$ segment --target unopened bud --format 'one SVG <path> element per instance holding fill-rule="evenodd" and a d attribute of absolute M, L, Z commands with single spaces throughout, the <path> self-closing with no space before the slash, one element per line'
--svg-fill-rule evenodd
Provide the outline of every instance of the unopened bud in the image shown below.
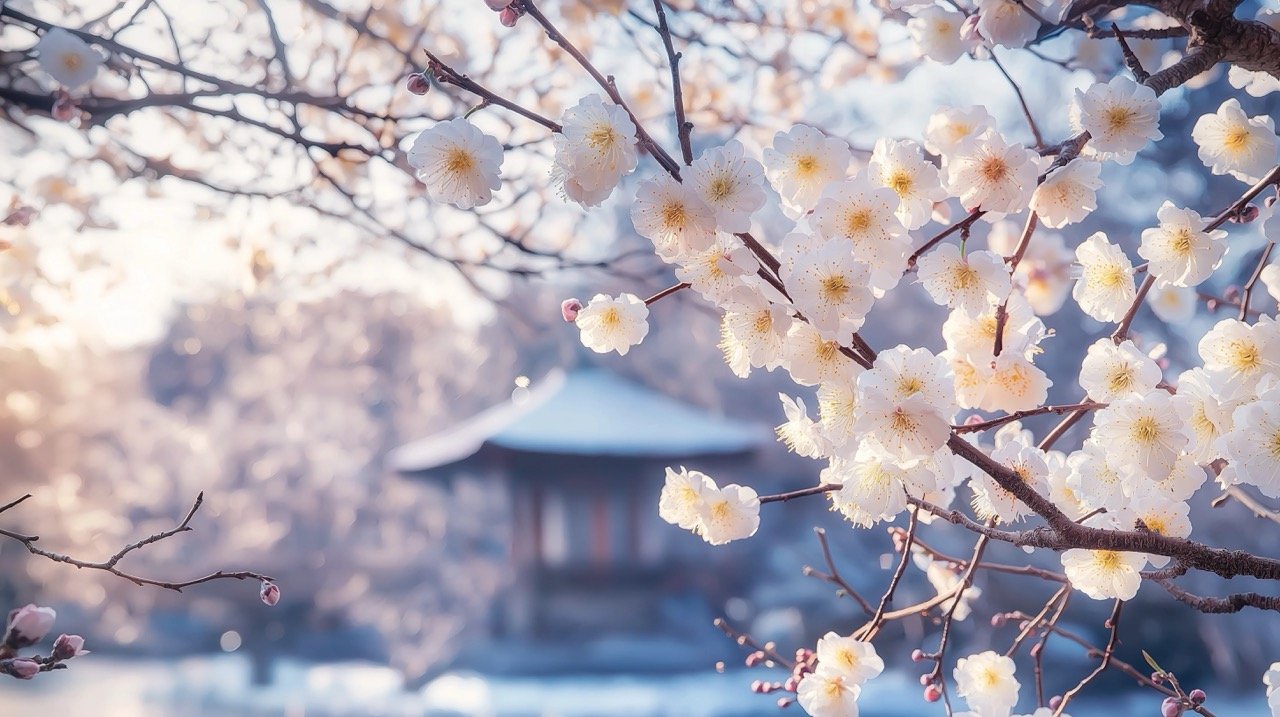
<path fill-rule="evenodd" d="M 575 322 L 578 314 L 583 308 L 582 304 L 577 298 L 570 298 L 563 301 L 561 305 L 561 310 L 564 321 L 571 323 Z"/>
<path fill-rule="evenodd" d="M 1170 696 L 1163 701 L 1161 709 L 1161 717 L 1181 717 L 1184 711 L 1183 705 L 1180 699 L 1176 697 Z"/>
<path fill-rule="evenodd" d="M 511 6 L 507 6 L 500 11 L 499 18 L 502 25 L 509 28 L 514 27 L 520 16 L 520 13 Z"/>
<path fill-rule="evenodd" d="M 923 694 L 923 698 L 926 702 L 933 703 L 938 701 L 942 696 L 941 689 L 936 684 L 932 684 L 924 688 Z"/>
<path fill-rule="evenodd" d="M 1189 699 L 1196 705 L 1203 704 L 1207 698 L 1207 694 L 1201 689 L 1194 689 L 1188 695 Z"/>
<path fill-rule="evenodd" d="M 56 619 L 56 612 L 51 608 L 29 604 L 24 607 L 12 610 L 9 614 L 4 639 L 4 645 L 13 649 L 17 649 L 30 646 L 40 642 L 51 629 Z"/>
<path fill-rule="evenodd" d="M 415 95 L 426 95 L 430 89 L 430 85 L 429 81 L 425 75 L 421 73 L 412 73 L 406 79 L 406 87 L 409 92 Z"/>
<path fill-rule="evenodd" d="M 63 661 L 89 653 L 84 648 L 84 637 L 77 635 L 71 635 L 63 634 L 58 637 L 53 646 L 51 656 L 54 660 Z"/>
<path fill-rule="evenodd" d="M 1229 221 L 1236 223 L 1248 223 L 1257 219 L 1260 214 L 1260 209 L 1256 205 L 1250 204 L 1244 207 L 1238 212 L 1234 213 L 1229 217 Z"/>
<path fill-rule="evenodd" d="M 58 96 L 54 97 L 54 105 L 49 111 L 50 116 L 60 122 L 70 122 L 70 120 L 76 119 L 76 114 L 79 109 L 76 103 L 68 93 L 64 91 L 58 93 Z"/>
<path fill-rule="evenodd" d="M 36 662 L 32 660 L 24 658 L 14 658 L 16 659 L 7 660 L 0 662 L 0 672 L 7 674 L 18 679 L 29 680 L 34 678 L 40 671 L 40 665 Z"/>
<path fill-rule="evenodd" d="M 260 595 L 262 602 L 268 606 L 273 607 L 277 605 L 281 596 L 279 587 L 275 583 L 265 580 L 261 582 Z"/>

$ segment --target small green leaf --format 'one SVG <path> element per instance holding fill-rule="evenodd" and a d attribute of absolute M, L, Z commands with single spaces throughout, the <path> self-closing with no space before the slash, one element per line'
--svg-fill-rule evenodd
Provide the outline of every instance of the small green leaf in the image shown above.
<path fill-rule="evenodd" d="M 1142 650 L 1142 655 L 1147 663 L 1154 671 L 1164 673 L 1166 672 L 1155 660 L 1151 655 L 1144 650 Z"/>

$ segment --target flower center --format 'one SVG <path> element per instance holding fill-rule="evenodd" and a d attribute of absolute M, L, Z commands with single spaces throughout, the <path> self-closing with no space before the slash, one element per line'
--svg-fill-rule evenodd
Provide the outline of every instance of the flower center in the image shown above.
<path fill-rule="evenodd" d="M 588 133 L 586 139 L 588 145 L 595 149 L 599 149 L 611 147 L 617 140 L 617 134 L 611 126 L 606 124 L 597 127 Z"/>
<path fill-rule="evenodd" d="M 454 174 L 458 174 L 471 171 L 475 165 L 474 159 L 470 153 L 461 148 L 453 148 L 448 151 L 445 160 L 445 167 L 447 171 Z"/>
<path fill-rule="evenodd" d="M 1105 120 L 1108 128 L 1113 131 L 1121 131 L 1130 127 L 1137 118 L 1137 113 L 1130 108 L 1117 106 L 1108 109 L 1105 113 Z"/>
<path fill-rule="evenodd" d="M 1125 392 L 1131 389 L 1135 380 L 1134 369 L 1126 365 L 1116 369 L 1108 378 L 1108 389 L 1112 394 Z"/>
<path fill-rule="evenodd" d="M 1229 362 L 1236 369 L 1240 371 L 1251 371 L 1259 368 L 1261 361 L 1257 345 L 1251 342 L 1240 340 L 1229 343 L 1230 358 Z"/>
<path fill-rule="evenodd" d="M 84 59 L 79 53 L 69 52 L 61 55 L 61 62 L 64 68 L 69 71 L 74 72 L 82 68 L 84 64 Z"/>
<path fill-rule="evenodd" d="M 1117 570 L 1121 564 L 1121 557 L 1120 553 L 1113 551 L 1097 551 L 1095 554 L 1095 560 L 1098 567 L 1103 570 L 1110 572 Z"/>
<path fill-rule="evenodd" d="M 824 279 L 821 284 L 823 296 L 828 300 L 834 302 L 841 302 L 852 288 L 844 275 L 833 275 Z"/>
<path fill-rule="evenodd" d="M 980 171 L 983 177 L 990 182 L 998 182 L 1003 180 L 1008 174 L 1008 164 L 1000 157 L 989 157 L 983 161 Z"/>
<path fill-rule="evenodd" d="M 913 184 L 913 179 L 910 174 L 901 170 L 892 173 L 888 181 L 887 185 L 901 197 L 907 195 L 911 191 Z"/>
<path fill-rule="evenodd" d="M 864 233 L 869 229 L 872 223 L 872 216 L 870 210 L 865 209 L 861 209 L 849 213 L 846 218 L 846 229 L 848 234 L 853 235 Z"/>
<path fill-rule="evenodd" d="M 709 187 L 711 197 L 716 200 L 723 200 L 733 193 L 734 184 L 728 177 L 720 176 L 713 180 Z"/>
<path fill-rule="evenodd" d="M 1141 443 L 1146 444 L 1154 443 L 1160 433 L 1159 425 L 1156 419 L 1151 416 L 1144 416 L 1134 421 L 1131 432 L 1134 439 Z"/>
<path fill-rule="evenodd" d="M 601 314 L 600 322 L 604 327 L 612 328 L 621 324 L 621 317 L 619 311 L 615 308 L 612 307 L 607 309 Z"/>
<path fill-rule="evenodd" d="M 1233 152 L 1237 152 L 1244 149 L 1249 142 L 1250 135 L 1247 129 L 1237 126 L 1229 130 L 1224 140 L 1224 144 L 1226 149 Z"/>
<path fill-rule="evenodd" d="M 666 227 L 671 228 L 683 228 L 687 219 L 687 213 L 685 205 L 681 202 L 673 201 L 664 205 L 661 212 L 663 222 Z"/>

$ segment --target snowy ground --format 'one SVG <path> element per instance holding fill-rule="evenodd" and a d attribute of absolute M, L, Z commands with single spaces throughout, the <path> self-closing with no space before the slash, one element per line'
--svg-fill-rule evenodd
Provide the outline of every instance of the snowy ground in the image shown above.
<path fill-rule="evenodd" d="M 489 680 L 467 675 L 445 675 L 417 692 L 404 692 L 399 676 L 386 668 L 360 663 L 313 665 L 285 661 L 277 667 L 275 684 L 264 688 L 251 688 L 247 662 L 235 655 L 170 661 L 118 661 L 100 657 L 79 660 L 73 669 L 28 683 L 0 682 L 0 711 L 6 714 L 57 714 L 100 717 L 291 717 L 765 717 L 780 714 L 769 698 L 751 694 L 746 687 L 755 675 L 746 672 L 673 676 L 517 678 Z M 908 675 L 885 675 L 868 685 L 862 700 L 863 714 L 879 717 L 920 717 L 924 712 L 918 684 Z M 1149 693 L 1135 693 L 1081 702 L 1073 712 L 1080 716 L 1145 717 L 1158 713 L 1159 700 Z M 1267 711 L 1260 690 L 1248 700 L 1225 702 L 1226 690 L 1214 695 L 1217 714 L 1265 715 Z M 801 715 L 793 707 L 783 714 Z"/>

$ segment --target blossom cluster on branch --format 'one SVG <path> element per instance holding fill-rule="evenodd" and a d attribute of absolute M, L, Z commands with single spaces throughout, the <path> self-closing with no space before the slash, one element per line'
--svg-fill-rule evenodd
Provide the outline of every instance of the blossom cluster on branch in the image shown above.
<path fill-rule="evenodd" d="M 1134 261 L 1117 236 L 1072 231 L 1097 208 L 1106 167 L 1129 164 L 1163 138 L 1160 96 L 1228 61 L 1231 83 L 1256 97 L 1280 89 L 1278 14 L 1236 18 L 1237 3 L 1150 0 L 1132 28 L 1117 3 L 983 0 L 970 4 L 884 0 L 873 7 L 886 24 L 905 24 L 921 55 L 945 64 L 967 55 L 1001 65 L 997 52 L 1028 51 L 1062 31 L 1105 42 L 1127 67 L 1065 99 L 1071 136 L 1048 143 L 1018 91 L 1034 143 L 1013 141 L 983 105 L 938 108 L 919 138 L 881 137 L 864 158 L 840 137 L 803 123 L 777 132 L 770 146 L 748 147 L 734 137 L 695 154 L 682 81 L 678 6 L 654 0 L 652 10 L 670 74 L 678 155 L 664 147 L 622 94 L 536 0 L 497 3 L 504 27 L 532 23 L 596 84 L 595 90 L 555 120 L 463 75 L 431 52 L 421 78 L 480 96 L 485 107 L 510 110 L 554 134 L 549 180 L 565 200 L 589 209 L 608 199 L 629 172 L 641 175 L 629 211 L 632 226 L 681 282 L 644 300 L 633 293 L 566 301 L 561 310 L 590 350 L 625 354 L 647 336 L 650 304 L 689 289 L 721 312 L 724 359 L 735 374 L 780 370 L 817 394 L 816 418 L 800 397 L 781 396 L 786 419 L 777 432 L 793 451 L 824 462 L 816 487 L 767 497 L 686 468 L 668 470 L 659 510 L 663 518 L 717 545 L 756 534 L 764 504 L 821 494 L 855 526 L 868 527 L 908 515 L 909 529 L 893 535 L 900 562 L 878 608 L 859 597 L 870 621 L 847 637 L 832 633 L 791 661 L 764 645 L 747 659 L 793 669 L 792 679 L 756 690 L 789 692 L 814 717 L 856 716 L 861 685 L 885 666 L 871 642 L 887 620 L 932 615 L 943 627 L 937 651 L 914 655 L 934 668 L 921 678 L 926 701 L 962 699 L 977 717 L 1008 717 L 1020 702 L 1015 652 L 1034 635 L 1038 714 L 1058 715 L 1100 672 L 1115 668 L 1165 696 L 1163 714 L 1210 713 L 1203 691 L 1184 692 L 1167 672 L 1146 676 L 1116 656 L 1123 607 L 1146 581 L 1205 613 L 1280 608 L 1280 598 L 1251 592 L 1215 597 L 1193 595 L 1175 581 L 1193 571 L 1280 581 L 1280 560 L 1192 542 L 1188 500 L 1213 476 L 1226 495 L 1280 497 L 1280 329 L 1274 304 L 1253 295 L 1260 282 L 1280 300 L 1270 249 L 1280 240 L 1280 214 L 1273 206 L 1280 179 L 1280 143 L 1270 116 L 1249 114 L 1235 97 L 1198 119 L 1191 134 L 1205 172 L 1245 184 L 1229 207 L 1165 205 L 1149 220 Z M 1131 330 L 1148 297 L 1174 296 L 1162 304 L 1197 305 L 1196 293 L 1231 248 L 1229 224 L 1257 222 L 1266 242 L 1249 281 L 1231 300 L 1239 317 L 1220 320 L 1198 343 L 1200 364 L 1175 375 L 1155 343 Z M 457 118 L 420 134 L 412 161 L 435 200 L 471 208 L 502 183 L 501 144 Z M 984 652 L 949 662 L 951 626 L 975 610 L 973 576 L 980 570 L 1020 574 L 1062 585 L 1040 612 L 1024 618 L 1009 653 Z M 1072 689 L 1049 700 L 1040 681 L 1039 654 L 1073 593 L 1113 603 L 1106 646 L 1082 645 L 1099 664 Z M 916 346 L 873 347 L 863 335 L 880 301 L 915 284 L 951 314 L 939 328 L 945 351 Z M 1047 405 L 1051 379 L 1039 364 L 1049 351 L 1065 352 L 1041 318 L 1062 307 L 1068 294 L 1087 316 L 1113 329 L 1079 355 L 1079 402 Z M 952 523 L 976 534 L 973 556 L 955 559 L 924 548 L 916 529 L 927 520 Z M 992 541 L 1059 551 L 1062 571 L 982 562 Z M 940 590 L 937 599 L 905 609 L 888 609 L 912 558 Z M 1147 37 L 1186 37 L 1181 53 L 1162 67 L 1147 67 L 1130 44 Z M 775 198 L 788 230 L 758 237 L 753 219 Z M 1084 445 L 1066 451 L 1055 447 L 1073 425 L 1092 419 Z M 1060 424 L 1039 439 L 1020 422 L 1041 415 L 1061 415 Z M 1022 226 L 1002 239 L 994 229 L 1009 219 Z M 832 566 L 824 578 L 855 594 Z M 952 506 L 968 495 L 971 511 Z M 1049 240 L 1043 228 L 1066 230 Z"/>

